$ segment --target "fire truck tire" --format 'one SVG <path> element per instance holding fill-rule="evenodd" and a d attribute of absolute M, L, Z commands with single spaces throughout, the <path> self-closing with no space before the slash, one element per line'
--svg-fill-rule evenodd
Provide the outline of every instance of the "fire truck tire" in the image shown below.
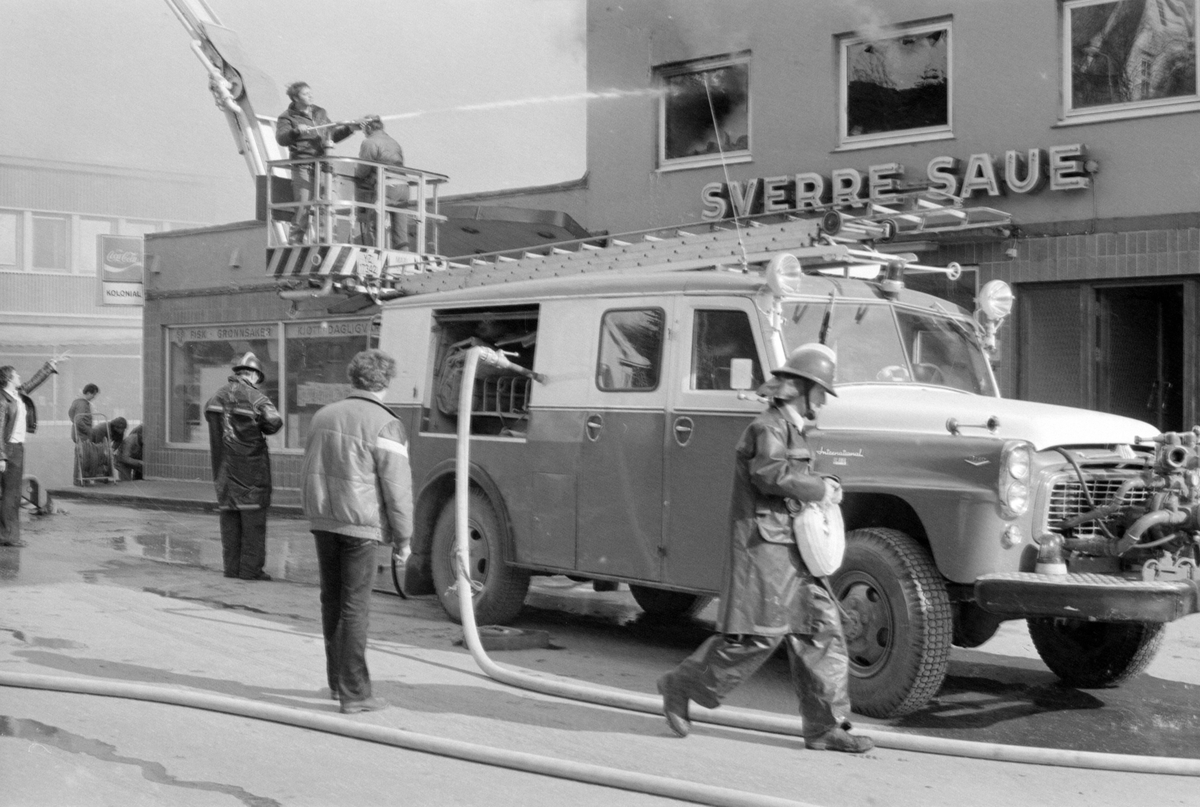
<path fill-rule="evenodd" d="M 476 622 L 480 624 L 504 625 L 513 620 L 521 610 L 530 584 L 530 572 L 507 565 L 504 558 L 504 539 L 500 521 L 491 502 L 484 494 L 474 490 L 469 495 L 468 564 L 472 580 L 483 587 L 472 595 Z M 453 552 L 455 544 L 455 503 L 452 498 L 444 506 L 437 520 L 432 541 L 432 573 L 435 589 L 444 609 L 453 621 L 461 623 L 461 612 L 456 588 L 456 572 L 453 563 Z"/>
<path fill-rule="evenodd" d="M 980 646 L 993 637 L 1004 620 L 1002 616 L 992 614 L 973 602 L 959 602 L 952 605 L 953 623 L 953 644 L 958 647 L 973 648 Z"/>
<path fill-rule="evenodd" d="M 690 594 L 685 592 L 670 591 L 636 584 L 629 584 L 630 592 L 641 609 L 649 615 L 666 618 L 672 618 L 696 615 L 708 605 L 712 598 L 707 596 Z"/>
<path fill-rule="evenodd" d="M 1117 685 L 1137 675 L 1147 667 L 1163 641 L 1165 625 L 1161 623 L 1109 623 L 1057 618 L 1029 618 L 1027 622 L 1030 636 L 1039 655 L 1050 670 L 1068 685 L 1081 688 L 1097 688 Z"/>
<path fill-rule="evenodd" d="M 846 537 L 846 552 L 842 566 L 832 577 L 832 588 L 842 606 L 850 668 L 850 697 L 854 710 L 867 716 L 889 718 L 908 714 L 922 708 L 940 689 L 946 676 L 953 633 L 951 606 L 944 582 L 927 550 L 905 532 L 883 528 L 866 528 L 850 531 Z"/>

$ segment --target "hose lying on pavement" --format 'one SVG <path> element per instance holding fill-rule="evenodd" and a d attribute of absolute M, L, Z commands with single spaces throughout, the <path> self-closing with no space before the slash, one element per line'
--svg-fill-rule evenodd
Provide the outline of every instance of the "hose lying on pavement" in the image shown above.
<path fill-rule="evenodd" d="M 470 429 L 474 383 L 478 363 L 481 359 L 504 366 L 508 361 L 494 351 L 476 346 L 468 349 L 461 380 L 455 473 L 456 519 L 457 589 L 465 641 L 476 662 L 487 675 L 505 684 L 532 691 L 600 705 L 654 714 L 662 713 L 662 698 L 531 675 L 497 665 L 486 653 L 479 637 L 473 610 L 473 593 L 467 568 L 468 548 Z M 1008 762 L 1141 773 L 1200 776 L 1200 760 L 1041 748 L 936 738 L 894 732 L 881 727 L 856 727 L 856 731 L 870 736 L 878 747 L 909 751 Z M 726 707 L 715 711 L 690 703 L 689 714 L 692 720 L 736 728 L 801 736 L 801 719 Z"/>
<path fill-rule="evenodd" d="M 815 807 L 806 803 L 658 776 L 465 742 L 264 702 L 194 691 L 106 680 L 10 672 L 0 672 L 0 685 L 138 700 L 188 707 L 278 723 L 478 763 L 719 807 Z"/>

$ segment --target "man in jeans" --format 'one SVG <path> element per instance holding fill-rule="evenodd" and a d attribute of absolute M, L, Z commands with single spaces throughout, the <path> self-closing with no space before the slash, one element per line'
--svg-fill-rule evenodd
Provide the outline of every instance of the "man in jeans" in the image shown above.
<path fill-rule="evenodd" d="M 412 480 L 408 457 L 408 440 L 404 426 L 382 400 L 396 372 L 396 361 L 385 352 L 372 349 L 355 354 L 346 371 L 353 390 L 347 398 L 319 409 L 310 423 L 301 476 L 301 504 L 315 536 L 319 568 L 327 676 L 332 697 L 340 701 L 342 714 L 385 709 L 389 704 L 374 696 L 365 657 L 369 618 L 370 598 L 376 572 L 376 550 L 382 542 L 397 545 L 401 560 L 407 560 L 413 528 Z"/>

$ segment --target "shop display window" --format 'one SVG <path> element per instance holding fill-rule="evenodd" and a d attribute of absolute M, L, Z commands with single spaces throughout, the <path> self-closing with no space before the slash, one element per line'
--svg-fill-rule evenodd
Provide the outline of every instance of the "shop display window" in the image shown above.
<path fill-rule="evenodd" d="M 751 159 L 749 100 L 750 96 L 750 66 L 748 53 L 660 67 L 655 70 L 657 83 L 663 90 L 660 103 L 660 121 L 659 164 L 661 168 L 690 167 L 720 164 L 723 157 L 726 162 L 741 162 Z"/>
<path fill-rule="evenodd" d="M 840 39 L 840 145 L 845 147 L 893 144 L 952 136 L 951 27 L 949 21 L 890 29 L 872 37 L 854 36 Z"/>
<path fill-rule="evenodd" d="M 1089 118 L 1123 117 L 1200 108 L 1196 74 L 1197 59 L 1196 24 L 1197 0 L 1071 0 L 1063 4 L 1063 64 L 1065 117 Z"/>
<path fill-rule="evenodd" d="M 227 381 L 232 372 L 232 365 L 247 352 L 253 352 L 262 365 L 267 378 L 261 388 L 278 408 L 280 383 L 278 338 L 279 324 L 271 323 L 184 327 L 170 329 L 167 411 L 168 443 L 208 445 L 208 433 L 203 411 L 204 405 Z"/>
<path fill-rule="evenodd" d="M 285 393 L 288 404 L 285 427 L 287 448 L 304 449 L 309 425 L 314 414 L 323 406 L 343 399 L 353 390 L 346 376 L 346 368 L 355 354 L 369 347 L 371 324 L 369 320 L 349 321 L 289 323 L 285 327 L 286 376 Z"/>

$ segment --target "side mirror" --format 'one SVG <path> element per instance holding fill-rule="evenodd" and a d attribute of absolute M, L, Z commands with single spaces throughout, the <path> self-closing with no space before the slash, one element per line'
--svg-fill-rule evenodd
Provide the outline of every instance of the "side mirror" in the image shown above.
<path fill-rule="evenodd" d="M 754 363 L 752 359 L 746 358 L 735 358 L 730 360 L 730 388 L 734 390 L 744 391 L 752 388 Z"/>

